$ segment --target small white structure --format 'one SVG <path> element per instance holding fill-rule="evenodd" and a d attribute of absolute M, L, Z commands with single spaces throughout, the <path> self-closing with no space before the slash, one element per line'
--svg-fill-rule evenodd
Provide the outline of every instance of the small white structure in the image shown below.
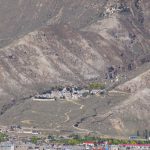
<path fill-rule="evenodd" d="M 119 150 L 119 146 L 117 145 L 111 145 L 110 148 L 110 150 Z"/>
<path fill-rule="evenodd" d="M 32 134 L 32 130 L 30 129 L 23 129 L 22 133 L 27 134 Z"/>
<path fill-rule="evenodd" d="M 3 142 L 5 143 L 1 143 L 0 146 L 0 150 L 15 150 L 15 148 L 14 144 L 9 143 L 7 142 Z"/>
<path fill-rule="evenodd" d="M 63 97 L 63 96 L 62 92 L 58 91 L 52 91 L 51 96 L 51 98 L 59 98 Z"/>
<path fill-rule="evenodd" d="M 89 149 L 89 150 L 94 147 L 94 142 L 84 142 L 83 144 L 85 147 L 85 149 Z"/>
<path fill-rule="evenodd" d="M 93 89 L 95 90 L 91 90 L 90 94 L 97 95 L 99 95 L 101 91 L 102 90 Z"/>
<path fill-rule="evenodd" d="M 39 135 L 39 132 L 35 130 L 33 130 L 32 133 L 32 135 Z"/>
<path fill-rule="evenodd" d="M 81 95 L 77 94 L 72 94 L 72 99 L 77 100 L 82 97 Z"/>
<path fill-rule="evenodd" d="M 55 101 L 55 98 L 44 99 L 32 98 L 33 101 L 44 102 L 48 102 Z"/>
<path fill-rule="evenodd" d="M 85 93 L 90 93 L 90 91 L 85 89 L 83 89 L 79 91 L 79 95 L 81 95 L 81 96 Z"/>

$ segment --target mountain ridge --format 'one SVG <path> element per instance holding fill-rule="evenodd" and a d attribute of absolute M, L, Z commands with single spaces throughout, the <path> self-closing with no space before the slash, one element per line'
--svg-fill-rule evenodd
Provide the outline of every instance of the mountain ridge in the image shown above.
<path fill-rule="evenodd" d="M 16 107 L 16 104 L 26 103 L 29 98 L 54 86 L 71 85 L 87 85 L 92 82 L 99 82 L 105 84 L 109 87 L 111 85 L 117 85 L 128 80 L 128 76 L 131 72 L 135 72 L 138 68 L 150 63 L 150 37 L 149 8 L 150 4 L 149 0 L 112 0 L 96 0 L 92 1 L 88 0 L 76 0 L 78 1 L 69 0 L 33 1 L 15 0 L 15 2 L 8 0 L 0 0 L 0 30 L 0 48 L 0 107 L 2 116 L 0 118 L 4 116 L 8 108 L 8 116 L 11 110 Z M 146 91 L 143 102 L 139 102 L 135 107 L 139 109 L 148 103 L 149 91 L 149 82 L 145 90 L 145 79 L 139 84 L 144 85 L 135 92 L 144 94 L 144 91 Z M 124 85 L 120 85 L 120 89 L 123 90 L 127 87 L 130 87 L 135 81 L 128 82 Z M 139 96 L 131 90 L 133 95 L 125 100 L 132 99 L 137 100 Z M 111 124 L 115 125 L 116 121 L 107 120 L 108 126 Z M 116 116 L 121 117 L 118 111 L 116 111 Z M 122 112 L 128 110 L 126 105 L 125 108 Z M 138 73 L 134 77 L 139 75 L 142 71 Z M 138 118 L 137 114 L 132 115 Z M 150 117 L 145 115 L 145 119 Z M 120 99 L 124 100 L 120 95 Z"/>

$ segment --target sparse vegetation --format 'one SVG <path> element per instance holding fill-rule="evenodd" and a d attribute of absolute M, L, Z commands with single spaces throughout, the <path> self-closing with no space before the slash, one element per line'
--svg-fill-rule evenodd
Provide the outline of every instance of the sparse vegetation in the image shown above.
<path fill-rule="evenodd" d="M 10 125 L 16 123 L 31 127 L 35 125 L 40 128 L 47 128 L 51 130 L 57 130 L 62 132 L 73 133 L 77 131 L 88 132 L 95 131 L 94 135 L 101 133 L 114 136 L 126 136 L 130 134 L 130 131 L 134 132 L 139 126 L 141 131 L 146 126 L 149 130 L 150 111 L 149 107 L 150 91 L 150 77 L 149 73 L 150 65 L 150 51 L 149 47 L 150 43 L 149 24 L 149 0 L 141 1 L 137 0 L 129 1 L 125 1 L 121 0 L 117 1 L 99 1 L 83 0 L 82 2 L 73 0 L 67 1 L 63 1 L 57 3 L 53 0 L 47 1 L 36 0 L 33 5 L 28 1 L 22 1 L 16 0 L 15 3 L 11 0 L 1 0 L 0 11 L 0 48 L 1 46 L 0 55 L 0 118 L 1 124 Z M 142 73 L 141 77 L 136 79 L 132 82 L 125 83 L 140 74 Z M 76 85 L 80 86 L 72 90 L 69 86 Z M 148 138 L 146 130 L 143 137 Z M 65 86 L 68 89 L 62 91 Z M 38 141 L 34 137 L 33 142 Z M 70 141 L 72 144 L 76 141 Z M 143 136 L 142 132 L 139 137 Z M 53 88 L 54 92 L 51 94 Z M 145 73 L 147 69 L 148 73 Z M 120 87 L 124 83 L 124 85 Z"/>
<path fill-rule="evenodd" d="M 129 140 L 115 139 L 103 138 L 88 136 L 81 137 L 77 135 L 71 136 L 73 138 L 71 139 L 65 139 L 60 142 L 70 145 L 73 145 L 80 144 L 84 142 L 90 141 L 96 143 L 103 143 L 107 141 L 109 144 L 117 145 L 122 144 L 150 144 L 150 141 L 144 140 L 146 141 L 142 140 L 143 141 L 139 140 Z"/>
<path fill-rule="evenodd" d="M 89 89 L 101 89 L 101 90 L 105 89 L 105 85 L 102 83 L 90 83 L 89 85 Z"/>
<path fill-rule="evenodd" d="M 0 142 L 2 142 L 6 140 L 7 139 L 7 135 L 3 133 L 0 132 Z"/>
<path fill-rule="evenodd" d="M 35 144 L 37 144 L 38 140 L 39 140 L 41 139 L 35 136 L 34 135 L 31 139 L 31 142 Z"/>

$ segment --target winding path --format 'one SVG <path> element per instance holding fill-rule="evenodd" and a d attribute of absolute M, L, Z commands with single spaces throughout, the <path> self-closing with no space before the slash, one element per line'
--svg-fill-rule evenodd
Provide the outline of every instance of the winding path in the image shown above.
<path fill-rule="evenodd" d="M 80 106 L 80 110 L 81 110 L 86 106 L 84 105 L 83 105 L 77 102 L 74 101 L 76 100 L 65 100 L 72 103 L 76 105 L 79 105 Z"/>
<path fill-rule="evenodd" d="M 66 119 L 64 122 L 65 123 L 69 121 L 70 120 L 70 116 L 68 114 L 72 112 L 72 110 L 70 110 L 70 111 L 65 113 Z"/>
<path fill-rule="evenodd" d="M 73 125 L 72 126 L 73 128 L 82 132 L 85 133 L 94 132 L 89 130 L 88 129 L 84 129 L 80 128 L 77 126 L 76 127 L 77 123 Z M 67 101 L 79 106 L 80 106 L 79 109 L 82 110 L 84 109 L 85 105 L 79 104 L 81 103 L 76 102 L 73 100 L 65 100 Z M 71 113 L 69 112 L 71 111 L 65 113 L 65 114 L 67 118 L 65 121 L 65 122 L 69 121 L 70 117 L 69 117 L 68 113 Z M 84 119 L 86 118 L 81 118 L 81 119 L 81 123 L 83 119 Z M 79 125 L 80 123 L 80 122 L 78 123 Z M 90 115 L 90 117 L 91 117 L 91 116 Z M 87 118 L 88 118 L 88 117 L 87 116 Z"/>

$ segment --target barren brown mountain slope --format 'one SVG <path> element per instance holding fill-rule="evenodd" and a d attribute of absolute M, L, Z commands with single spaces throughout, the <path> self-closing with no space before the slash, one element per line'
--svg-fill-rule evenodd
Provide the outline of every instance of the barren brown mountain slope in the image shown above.
<path fill-rule="evenodd" d="M 0 28 L 0 32 L 1 46 L 6 45 L 7 41 L 12 41 L 14 38 L 27 33 L 34 30 L 42 25 L 44 25 L 49 22 L 51 24 L 56 24 L 61 22 L 66 23 L 68 23 L 77 28 L 81 28 L 79 27 L 84 26 L 88 23 L 91 22 L 92 17 L 96 16 L 97 15 L 101 12 L 102 12 L 103 8 L 107 2 L 108 1 L 102 0 L 91 0 L 93 1 L 87 0 L 75 0 L 77 1 L 69 0 L 17 0 L 1 0 L 0 3 L 0 23 L 1 21 Z"/>
<path fill-rule="evenodd" d="M 46 86 L 45 84 L 62 82 L 63 83 L 81 83 L 93 79 L 102 79 L 107 71 L 107 67 L 114 66 L 118 73 L 124 71 L 131 70 L 144 63 L 149 62 L 150 58 L 150 53 L 149 48 L 150 44 L 149 37 L 149 10 L 148 12 L 149 1 L 145 0 L 141 1 L 134 0 L 130 1 L 75 1 L 68 0 L 61 1 L 21 1 L 9 2 L 9 0 L 5 1 L 1 1 L 1 13 L 0 17 L 6 20 L 1 22 L 0 30 L 2 31 L 0 35 L 4 38 L 8 31 L 13 33 L 8 36 L 12 38 L 17 35 L 22 35 L 23 31 L 19 29 L 23 27 L 29 32 L 28 27 L 34 26 L 34 24 L 41 26 L 40 22 L 43 18 L 42 14 L 46 17 L 45 13 L 50 10 L 55 12 L 52 17 L 45 21 L 55 25 L 45 26 L 15 41 L 10 45 L 0 50 L 1 56 L 1 76 L 1 83 L 2 88 L 8 87 L 15 91 L 18 91 L 18 87 L 22 90 L 25 86 L 35 91 L 36 84 L 40 84 Z M 29 19 L 28 24 L 25 22 L 21 22 L 26 20 L 25 18 Z M 8 8 L 12 8 L 7 13 Z M 14 18 L 15 14 L 19 17 Z M 16 29 L 18 33 L 14 33 Z"/>
<path fill-rule="evenodd" d="M 129 71 L 133 71 L 140 66 L 150 61 L 150 17 L 150 13 L 149 9 L 150 5 L 150 0 L 76 0 L 6 0 L 0 0 L 0 85 L 0 107 L 2 115 L 10 108 L 23 100 L 40 91 L 43 91 L 54 85 L 62 85 L 79 84 L 83 85 L 95 80 L 109 82 L 109 79 L 104 79 L 109 72 L 111 68 L 119 78 L 121 73 L 125 74 L 126 77 Z M 141 104 L 137 103 L 137 110 Z"/>

